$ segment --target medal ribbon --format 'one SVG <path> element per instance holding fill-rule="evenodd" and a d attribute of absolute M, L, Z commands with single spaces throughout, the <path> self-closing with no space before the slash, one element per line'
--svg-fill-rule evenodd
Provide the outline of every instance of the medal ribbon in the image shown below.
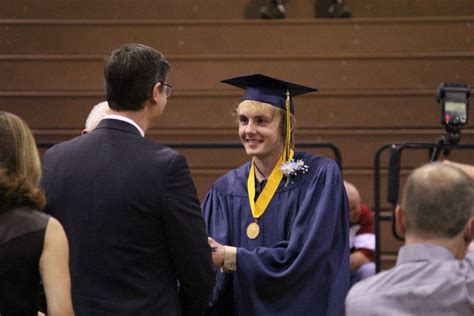
<path fill-rule="evenodd" d="M 281 172 L 280 168 L 283 162 L 283 155 L 276 164 L 272 171 L 267 183 L 255 203 L 255 168 L 253 160 L 252 161 L 247 183 L 247 187 L 251 211 L 254 218 L 257 219 L 262 216 L 275 193 L 283 177 L 283 173 Z M 290 155 L 288 160 L 292 159 L 294 154 L 293 150 L 290 150 Z"/>

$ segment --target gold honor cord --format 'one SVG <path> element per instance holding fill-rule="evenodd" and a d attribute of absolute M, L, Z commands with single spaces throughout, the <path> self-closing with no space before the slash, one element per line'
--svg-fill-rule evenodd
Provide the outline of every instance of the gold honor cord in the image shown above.
<path fill-rule="evenodd" d="M 283 160 L 284 162 L 289 161 L 292 159 L 287 157 L 291 156 L 290 155 L 291 145 L 291 123 L 290 102 L 290 94 L 289 90 L 286 91 L 285 112 L 285 136 L 284 145 Z"/>
<path fill-rule="evenodd" d="M 284 161 L 283 154 L 272 171 L 267 183 L 255 203 L 255 168 L 253 160 L 252 161 L 247 183 L 249 202 L 254 222 L 250 223 L 247 228 L 247 235 L 250 239 L 254 239 L 258 237 L 260 230 L 256 220 L 262 216 L 274 195 L 283 177 L 283 174 L 280 169 L 281 166 Z M 290 150 L 289 157 L 290 161 L 293 157 L 294 151 Z"/>

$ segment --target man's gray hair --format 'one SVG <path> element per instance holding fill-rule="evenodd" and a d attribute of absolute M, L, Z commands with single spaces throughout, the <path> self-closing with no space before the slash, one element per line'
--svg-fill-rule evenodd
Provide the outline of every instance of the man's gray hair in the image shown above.
<path fill-rule="evenodd" d="M 90 132 L 95 129 L 102 119 L 108 112 L 109 110 L 109 106 L 107 101 L 105 101 L 97 104 L 93 107 L 86 120 L 85 125 L 85 131 Z"/>
<path fill-rule="evenodd" d="M 447 239 L 452 238 L 459 234 L 464 228 L 469 219 L 474 216 L 474 182 L 469 176 L 459 169 L 449 165 L 438 162 L 434 162 L 423 166 L 413 171 L 405 184 L 402 202 L 402 206 L 405 216 L 405 223 L 407 232 L 422 237 L 430 237 Z"/>

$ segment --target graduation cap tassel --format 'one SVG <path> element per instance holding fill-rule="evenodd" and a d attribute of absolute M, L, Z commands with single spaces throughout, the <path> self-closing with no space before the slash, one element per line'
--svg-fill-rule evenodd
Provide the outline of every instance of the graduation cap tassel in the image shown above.
<path fill-rule="evenodd" d="M 291 142 L 291 129 L 290 98 L 290 94 L 289 90 L 286 91 L 285 112 L 285 131 L 286 129 L 284 146 L 283 159 L 284 162 L 288 161 L 290 156 Z"/>

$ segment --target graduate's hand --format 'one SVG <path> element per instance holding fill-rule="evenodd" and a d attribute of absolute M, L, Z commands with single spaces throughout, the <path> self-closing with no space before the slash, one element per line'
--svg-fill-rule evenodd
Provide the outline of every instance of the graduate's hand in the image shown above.
<path fill-rule="evenodd" d="M 220 244 L 210 237 L 208 237 L 208 242 L 212 250 L 212 260 L 214 265 L 219 268 L 223 266 L 224 264 L 224 245 Z"/>

